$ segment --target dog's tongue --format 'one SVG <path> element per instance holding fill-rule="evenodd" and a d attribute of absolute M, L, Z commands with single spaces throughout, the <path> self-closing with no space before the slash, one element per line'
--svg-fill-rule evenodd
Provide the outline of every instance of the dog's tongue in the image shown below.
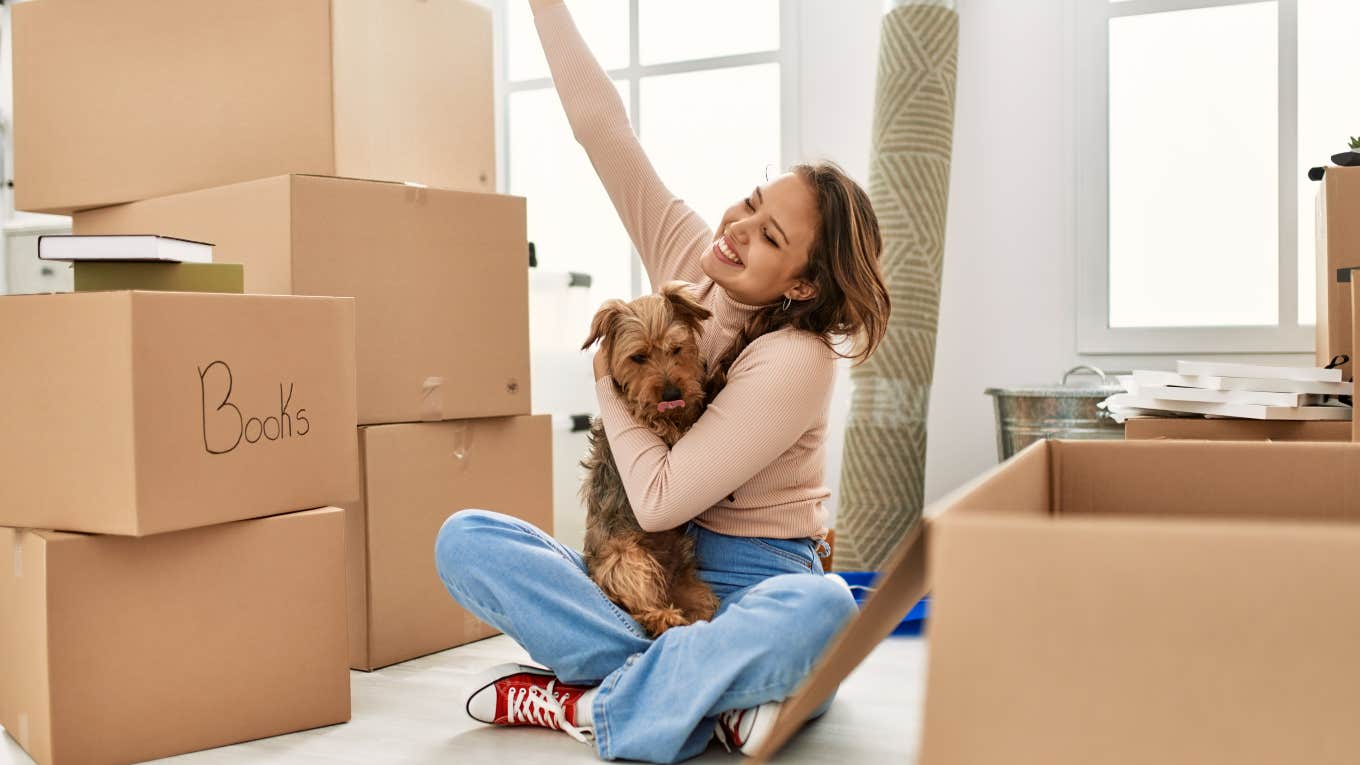
<path fill-rule="evenodd" d="M 665 412 L 671 409 L 679 408 L 683 408 L 685 405 L 684 399 L 679 399 L 681 400 L 659 402 L 657 408 L 659 412 Z"/>

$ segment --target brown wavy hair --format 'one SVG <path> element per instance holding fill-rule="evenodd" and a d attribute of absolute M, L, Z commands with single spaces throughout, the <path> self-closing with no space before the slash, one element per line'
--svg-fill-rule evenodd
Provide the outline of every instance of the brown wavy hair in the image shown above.
<path fill-rule="evenodd" d="M 706 387 L 706 399 L 711 401 L 725 385 L 730 367 L 750 343 L 764 335 L 787 326 L 816 334 L 838 357 L 855 359 L 856 366 L 872 355 L 886 332 L 891 304 L 880 266 L 882 239 L 875 213 L 867 193 L 836 164 L 824 161 L 793 166 L 790 171 L 806 181 L 816 197 L 816 206 L 820 218 L 809 253 L 808 264 L 801 277 L 817 286 L 815 296 L 807 300 L 791 302 L 787 311 L 782 302 L 761 308 L 751 317 L 712 371 Z M 842 338 L 853 338 L 852 353 L 842 353 L 834 347 Z"/>

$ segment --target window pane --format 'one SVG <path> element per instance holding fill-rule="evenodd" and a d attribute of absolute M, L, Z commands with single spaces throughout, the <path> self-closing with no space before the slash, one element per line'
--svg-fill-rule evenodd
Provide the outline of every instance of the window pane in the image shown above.
<path fill-rule="evenodd" d="M 535 244 L 540 268 L 552 271 L 581 271 L 593 275 L 592 296 L 598 300 L 630 297 L 630 242 L 583 149 L 575 142 L 555 91 L 551 88 L 510 93 L 508 118 L 510 130 L 509 162 L 510 168 L 509 193 L 526 197 L 528 236 Z M 627 104 L 626 86 L 615 82 Z"/>
<path fill-rule="evenodd" d="M 641 137 L 659 175 L 673 193 L 687 201 L 712 227 L 719 222 L 723 210 L 749 193 L 755 186 L 780 173 L 780 80 L 778 63 L 643 78 L 640 93 Z"/>
<path fill-rule="evenodd" d="M 628 0 L 571 0 L 569 7 L 574 21 L 591 50 L 604 69 L 611 70 L 626 67 L 628 62 L 629 29 Z M 508 0 L 508 52 L 507 80 L 514 81 L 542 78 L 550 75 L 527 0 Z"/>
<path fill-rule="evenodd" d="M 1299 323 L 1312 324 L 1316 321 L 1315 200 L 1319 185 L 1306 179 L 1306 170 L 1310 167 L 1330 164 L 1330 155 L 1347 150 L 1348 137 L 1360 134 L 1360 102 L 1352 94 L 1360 77 L 1360 60 L 1355 56 L 1353 35 L 1349 33 L 1347 20 L 1355 14 L 1355 0 L 1301 0 L 1299 7 L 1298 34 L 1298 134 L 1299 162 L 1297 170 L 1299 197 L 1298 233 Z"/>
<path fill-rule="evenodd" d="M 1114 18 L 1109 21 L 1109 199 L 1110 327 L 1276 325 L 1278 314 L 1278 203 L 1277 16 L 1274 2 Z"/>
<path fill-rule="evenodd" d="M 639 0 L 640 61 L 649 64 L 775 50 L 780 47 L 778 0 Z"/>

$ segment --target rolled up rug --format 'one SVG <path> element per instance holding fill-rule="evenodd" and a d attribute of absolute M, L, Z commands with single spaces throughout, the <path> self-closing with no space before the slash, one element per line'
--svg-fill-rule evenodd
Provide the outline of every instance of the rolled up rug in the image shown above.
<path fill-rule="evenodd" d="M 951 1 L 911 0 L 891 3 L 882 23 L 876 90 L 869 191 L 884 239 L 882 266 L 893 309 L 886 335 L 873 356 L 850 372 L 854 387 L 847 430 L 835 527 L 837 532 L 836 570 L 877 570 L 887 555 L 920 519 L 924 494 L 927 410 L 936 343 L 957 72 L 958 16 Z"/>

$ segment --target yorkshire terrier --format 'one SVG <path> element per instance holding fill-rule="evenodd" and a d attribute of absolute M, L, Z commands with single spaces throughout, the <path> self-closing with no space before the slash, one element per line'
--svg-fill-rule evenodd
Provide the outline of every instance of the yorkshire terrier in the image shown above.
<path fill-rule="evenodd" d="M 580 494 L 587 508 L 584 557 L 591 577 L 611 600 L 622 607 L 655 638 L 671 627 L 713 618 L 719 604 L 711 589 L 699 579 L 693 540 L 680 528 L 651 533 L 642 531 L 631 509 L 600 418 L 594 419 L 589 436 L 590 453 L 581 464 L 587 470 Z M 630 301 L 612 300 L 605 302 L 594 317 L 584 349 L 599 341 L 612 378 L 635 420 L 672 446 L 698 418 L 704 407 L 705 365 L 698 348 L 702 321 L 712 314 L 691 297 L 685 282 L 669 282 L 658 293 Z"/>

